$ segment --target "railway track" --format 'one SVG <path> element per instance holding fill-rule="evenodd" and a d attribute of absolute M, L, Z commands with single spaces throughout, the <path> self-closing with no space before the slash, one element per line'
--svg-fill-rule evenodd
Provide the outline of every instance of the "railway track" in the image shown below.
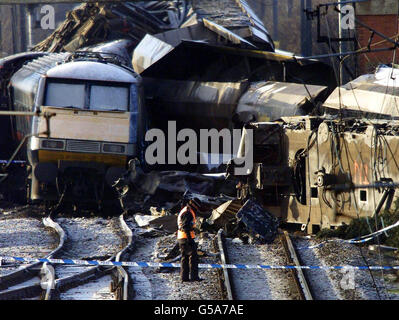
<path fill-rule="evenodd" d="M 297 289 L 301 297 L 301 300 L 314 300 L 307 280 L 301 268 L 297 268 L 295 269 L 291 269 L 293 279 L 294 279 Z M 283 244 L 286 254 L 288 260 L 289 260 L 290 264 L 297 267 L 301 267 L 301 262 L 296 250 L 287 231 L 284 231 L 281 237 L 281 241 Z"/>
<path fill-rule="evenodd" d="M 203 281 L 181 282 L 179 268 L 160 267 L 162 268 L 130 267 L 129 272 L 132 279 L 135 295 L 132 299 L 139 300 L 219 300 L 222 298 L 220 288 L 218 284 L 218 277 L 216 269 L 200 269 L 199 274 Z M 157 262 L 180 263 L 180 251 L 176 244 L 176 235 L 152 229 L 141 228 L 132 219 L 130 226 L 134 233 L 134 244 L 135 248 L 131 253 L 129 261 L 144 261 Z M 218 255 L 214 253 L 213 242 L 213 235 L 207 234 L 196 235 L 196 241 L 198 245 L 199 258 L 199 263 L 218 263 Z"/>
<path fill-rule="evenodd" d="M 287 270 L 276 270 L 246 269 L 244 264 L 239 270 L 234 268 L 223 268 L 220 272 L 220 282 L 223 287 L 225 294 L 225 299 L 232 300 L 272 300 L 276 299 L 291 300 L 312 300 L 313 298 L 305 276 L 300 268 L 294 268 Z M 245 262 L 249 264 L 259 264 L 300 266 L 300 260 L 287 232 L 280 233 L 280 242 L 270 245 L 264 245 L 259 247 L 239 244 L 235 245 L 231 240 L 224 237 L 223 230 L 219 230 L 217 237 L 217 246 L 219 250 L 222 264 L 239 264 Z"/>
<path fill-rule="evenodd" d="M 46 273 L 47 267 L 40 263 L 34 263 L 22 266 L 0 277 L 0 300 L 6 300 L 25 299 L 34 298 L 40 296 L 42 292 L 42 288 L 41 281 L 37 279 L 42 275 Z M 61 227 L 49 217 L 42 220 L 44 226 L 52 229 L 58 234 L 59 240 L 57 247 L 43 258 L 52 258 L 63 249 L 65 241 L 65 234 Z M 23 285 L 27 282 L 30 282 L 30 284 Z"/>
<path fill-rule="evenodd" d="M 119 266 L 96 266 L 92 267 L 76 266 L 57 266 L 55 272 L 56 278 L 52 289 L 46 299 L 75 299 L 80 296 L 84 299 L 90 299 L 95 296 L 99 299 L 108 299 L 125 300 L 129 299 L 129 277 L 123 267 Z M 117 245 L 114 244 L 110 247 L 95 251 L 99 255 L 111 255 L 107 258 L 99 257 L 83 257 L 83 259 L 110 261 L 120 261 L 128 251 L 132 243 L 131 233 L 124 220 L 123 215 L 121 215 L 113 229 L 117 231 L 121 243 Z M 77 233 L 74 240 L 70 242 L 71 247 L 70 250 L 64 252 L 62 258 L 67 258 L 76 257 L 77 254 L 93 254 L 92 248 L 101 248 L 104 244 L 108 246 L 108 242 L 115 241 L 115 236 L 109 240 L 105 230 L 100 232 L 100 236 L 92 235 L 86 235 L 84 240 L 79 237 L 79 230 L 75 227 L 74 233 Z M 89 249 L 79 248 L 80 245 L 87 246 L 89 242 L 93 242 Z M 93 229 L 107 229 L 101 225 L 95 225 Z M 84 225 L 83 230 L 87 233 L 87 229 Z M 101 235 L 107 239 L 102 239 Z M 73 225 L 68 227 L 72 229 Z M 97 237 L 94 242 L 94 237 Z"/>
<path fill-rule="evenodd" d="M 127 300 L 131 295 L 129 275 L 123 267 L 119 266 L 96 266 L 92 267 L 69 265 L 59 265 L 53 266 L 46 263 L 36 263 L 22 267 L 15 271 L 0 277 L 0 298 L 6 300 L 17 299 L 40 298 L 45 300 L 58 299 L 66 299 L 73 298 L 74 293 L 68 293 L 68 291 L 73 290 L 80 292 L 84 292 L 92 290 L 97 290 L 100 286 L 108 288 L 106 293 L 100 298 L 104 297 L 108 299 Z M 45 258 L 69 258 L 77 252 L 76 243 L 67 238 L 67 234 L 61 226 L 48 217 L 42 221 L 47 226 L 53 228 L 59 235 L 59 246 L 49 254 Z M 118 246 L 118 251 L 114 250 L 109 258 L 97 260 L 116 261 L 121 261 L 128 253 L 132 244 L 132 232 L 126 224 L 121 214 L 115 227 L 120 235 L 121 242 Z M 40 275 L 42 279 L 31 285 L 24 286 L 11 290 L 7 288 L 23 282 L 28 278 L 37 277 Z M 80 241 L 80 246 L 86 246 L 88 242 Z"/>

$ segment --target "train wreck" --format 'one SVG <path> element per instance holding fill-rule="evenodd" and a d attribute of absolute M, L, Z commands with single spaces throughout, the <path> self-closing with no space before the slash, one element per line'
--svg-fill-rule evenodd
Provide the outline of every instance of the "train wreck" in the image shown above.
<path fill-rule="evenodd" d="M 398 298 L 399 187 L 399 117 L 396 79 L 399 74 L 397 62 L 398 36 L 377 31 L 368 11 L 381 12 L 388 25 L 398 25 L 398 16 L 391 20 L 398 1 L 382 0 L 386 5 L 375 6 L 376 1 L 317 2 L 315 9 L 309 7 L 310 1 L 272 1 L 268 3 L 248 0 L 167 0 L 163 1 L 87 1 L 73 7 L 42 37 L 33 34 L 43 10 L 51 14 L 52 5 L 25 4 L 27 46 L 0 60 L 0 235 L 0 299 L 110 299 L 205 300 L 290 299 L 294 300 Z M 351 58 L 361 54 L 394 51 L 392 59 L 381 55 L 383 63 Z M 16 26 L 24 11 L 0 6 L 0 16 L 8 11 Z M 328 45 L 328 51 L 317 47 L 313 40 Z M 0 27 L 0 53 L 4 32 Z M 317 19 L 317 28 L 311 27 L 311 19 Z"/>
<path fill-rule="evenodd" d="M 201 198 L 206 205 L 208 212 L 235 198 L 235 186 L 238 185 L 240 203 L 255 197 L 268 211 L 285 222 L 300 224 L 311 233 L 314 228 L 336 227 L 357 216 L 372 216 L 375 205 L 386 199 L 385 192 L 368 189 L 338 190 L 336 185 L 376 183 L 395 178 L 391 171 L 375 176 L 377 160 L 365 154 L 376 154 L 383 147 L 366 141 L 375 138 L 377 142 L 394 139 L 394 122 L 378 123 L 378 130 L 360 119 L 348 118 L 358 116 L 375 118 L 394 117 L 395 94 L 386 96 L 382 90 L 394 86 L 395 67 L 380 67 L 374 75 L 366 75 L 335 89 L 334 71 L 327 64 L 277 50 L 265 26 L 245 1 L 228 1 L 230 9 L 225 12 L 225 6 L 214 8 L 209 1 L 179 1 L 119 3 L 118 4 L 82 4 L 67 15 L 65 22 L 49 37 L 34 47 L 33 52 L 2 59 L 2 104 L 5 109 L 23 110 L 17 104 L 22 78 L 44 75 L 39 82 L 39 91 L 44 91 L 30 102 L 35 104 L 33 111 L 58 114 L 49 120 L 40 116 L 33 117 L 38 138 L 33 136 L 29 145 L 38 147 L 38 162 L 29 160 L 29 199 L 102 199 L 112 185 L 126 212 L 148 211 L 151 207 L 176 211 L 181 198 Z M 178 129 L 187 127 L 197 133 L 205 129 L 229 130 L 244 128 L 240 150 L 234 150 L 215 165 L 202 167 L 197 164 L 210 157 L 203 153 L 197 154 L 201 160 L 191 165 L 166 164 L 162 166 L 149 165 L 143 157 L 148 142 L 143 138 L 146 130 L 156 128 L 165 131 L 170 121 L 175 121 Z M 130 106 L 113 106 L 110 114 L 77 110 L 95 108 L 96 94 L 94 81 L 104 81 L 103 77 L 107 73 L 109 78 L 107 85 L 117 82 L 121 94 L 122 87 L 130 83 Z M 71 78 L 84 83 L 92 104 L 87 107 L 76 100 L 57 102 L 57 87 L 61 90 Z M 234 163 L 225 161 L 243 157 L 248 129 L 254 131 L 254 144 L 246 147 L 253 151 L 254 169 L 247 176 L 234 176 Z M 125 136 L 115 136 L 113 145 L 103 142 L 97 151 L 94 141 L 100 140 L 96 132 L 107 133 L 108 141 L 115 127 L 126 128 Z M 105 72 L 87 77 L 92 63 L 116 69 L 112 74 Z M 30 126 L 16 119 L 17 137 L 30 135 Z M 211 167 L 213 172 L 228 173 L 228 178 L 204 176 Z M 79 129 L 92 121 L 97 127 L 86 134 Z M 82 175 L 77 168 L 85 168 L 92 160 L 96 165 Z M 382 99 L 384 102 L 379 112 L 369 104 Z M 383 161 L 388 165 L 394 160 L 394 150 L 390 156 L 387 152 Z M 116 162 L 111 159 L 120 148 L 124 155 Z M 62 158 L 54 158 L 54 149 L 64 152 Z M 128 171 L 122 175 L 129 159 L 131 159 Z M 126 76 L 114 72 L 125 69 Z M 76 152 L 91 154 L 82 158 Z M 7 83 L 12 83 L 13 91 L 7 89 Z M 240 220 L 238 207 L 234 214 Z M 138 127 L 132 136 L 131 127 Z M 68 123 L 68 131 L 62 129 Z"/>

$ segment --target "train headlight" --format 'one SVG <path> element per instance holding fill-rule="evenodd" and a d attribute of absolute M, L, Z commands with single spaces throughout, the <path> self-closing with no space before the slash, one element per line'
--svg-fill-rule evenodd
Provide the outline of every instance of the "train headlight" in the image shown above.
<path fill-rule="evenodd" d="M 103 152 L 107 153 L 111 153 L 124 154 L 126 153 L 126 149 L 125 145 L 115 144 L 103 144 Z"/>
<path fill-rule="evenodd" d="M 56 140 L 50 139 L 48 140 L 42 140 L 41 143 L 41 148 L 43 149 L 60 150 L 64 150 L 65 148 L 65 141 L 61 140 Z"/>

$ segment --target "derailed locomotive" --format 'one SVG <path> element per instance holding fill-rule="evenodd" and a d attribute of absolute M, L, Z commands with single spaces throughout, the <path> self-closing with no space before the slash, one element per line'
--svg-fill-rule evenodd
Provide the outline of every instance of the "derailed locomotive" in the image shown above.
<path fill-rule="evenodd" d="M 256 197 L 268 211 L 285 222 L 302 225 L 302 229 L 312 233 L 324 228 L 335 228 L 356 218 L 377 216 L 381 210 L 393 208 L 398 196 L 395 192 L 399 175 L 399 168 L 396 158 L 399 142 L 398 136 L 399 124 L 397 120 L 375 120 L 349 118 L 345 119 L 334 118 L 330 116 L 318 117 L 305 116 L 303 117 L 284 117 L 274 122 L 255 122 L 246 125 L 242 139 L 242 146 L 250 140 L 245 137 L 250 129 L 254 141 L 250 146 L 253 150 L 254 169 L 245 176 L 236 177 L 242 182 L 239 191 L 239 198 Z M 238 157 L 246 156 L 240 149 Z M 231 166 L 229 172 L 234 173 Z"/>
<path fill-rule="evenodd" d="M 399 128 L 397 102 L 397 85 L 394 77 L 399 71 L 395 66 L 380 66 L 374 74 L 365 75 L 337 89 L 323 102 L 318 107 L 324 112 L 324 116 L 283 116 L 273 121 L 260 121 L 271 114 L 271 108 L 252 107 L 257 120 L 246 124 L 242 138 L 238 157 L 245 157 L 244 149 L 250 149 L 253 157 L 253 170 L 244 176 L 236 177 L 241 182 L 239 191 L 241 199 L 250 196 L 255 197 L 272 213 L 287 223 L 302 224 L 302 229 L 312 233 L 322 228 L 334 228 L 360 217 L 377 217 L 380 211 L 394 209 L 398 204 L 398 189 L 399 169 L 397 155 L 399 148 Z M 228 170 L 230 174 L 234 174 L 233 163 Z M 284 96 L 285 101 L 293 100 Z M 275 99 L 272 106 L 278 105 Z M 252 141 L 245 138 L 252 136 Z M 268 106 L 263 102 L 260 106 Z"/>
<path fill-rule="evenodd" d="M 25 116 L 11 117 L 11 129 L 14 140 L 25 147 L 21 149 L 20 157 L 27 161 L 27 198 L 31 200 L 57 201 L 62 197 L 78 203 L 95 200 L 98 204 L 112 194 L 111 184 L 125 171 L 128 160 L 138 155 L 144 130 L 144 116 L 141 79 L 133 70 L 123 64 L 114 56 L 107 54 L 84 52 L 72 53 L 48 54 L 24 64 L 11 78 L 9 85 L 9 108 L 14 111 L 30 111 L 38 114 L 33 116 Z M 42 116 L 51 114 L 51 118 Z"/>

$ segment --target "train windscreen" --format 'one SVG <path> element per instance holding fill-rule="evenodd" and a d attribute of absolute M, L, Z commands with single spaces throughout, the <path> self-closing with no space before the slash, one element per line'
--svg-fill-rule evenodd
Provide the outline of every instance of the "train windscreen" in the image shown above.
<path fill-rule="evenodd" d="M 90 109 L 97 110 L 107 110 L 128 111 L 128 91 L 129 91 L 127 87 L 104 86 L 98 85 L 92 85 L 90 93 Z"/>
<path fill-rule="evenodd" d="M 113 86 L 90 83 L 70 83 L 56 82 L 48 81 L 44 104 L 47 106 L 70 108 L 86 109 L 104 111 L 108 110 L 117 111 L 128 111 L 129 107 L 129 88 L 125 86 Z"/>
<path fill-rule="evenodd" d="M 83 84 L 52 83 L 50 82 L 47 86 L 46 98 L 45 105 L 57 107 L 71 107 L 83 109 L 85 106 L 85 85 Z"/>

